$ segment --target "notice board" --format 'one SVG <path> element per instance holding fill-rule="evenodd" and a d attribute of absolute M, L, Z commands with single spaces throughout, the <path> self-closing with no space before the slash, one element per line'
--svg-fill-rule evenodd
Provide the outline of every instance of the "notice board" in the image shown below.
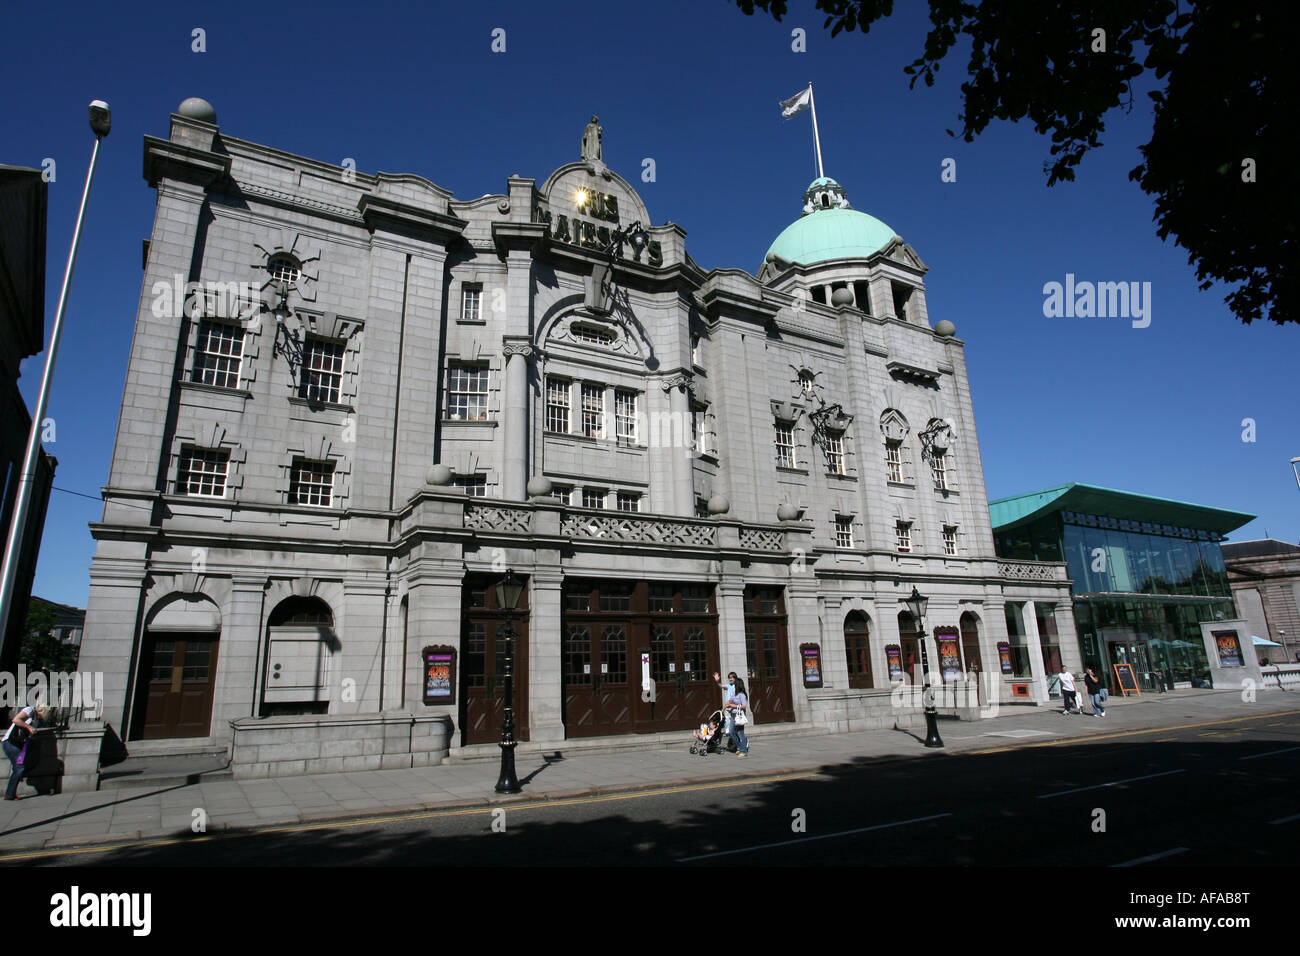
<path fill-rule="evenodd" d="M 1141 695 L 1132 665 L 1124 663 L 1113 665 L 1117 686 L 1124 696 L 1129 696 L 1130 694 Z"/>

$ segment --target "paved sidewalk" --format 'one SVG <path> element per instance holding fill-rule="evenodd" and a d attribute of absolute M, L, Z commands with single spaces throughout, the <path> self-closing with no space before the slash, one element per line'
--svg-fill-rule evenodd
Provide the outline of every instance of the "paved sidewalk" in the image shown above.
<path fill-rule="evenodd" d="M 1061 714 L 1059 701 L 1042 708 L 1004 706 L 999 717 L 975 722 L 940 720 L 945 750 L 924 748 L 924 731 L 879 730 L 837 735 L 823 733 L 765 739 L 761 723 L 750 732 L 751 753 L 744 761 L 730 755 L 690 755 L 691 736 L 684 732 L 679 747 L 566 756 L 561 742 L 558 755 L 520 757 L 517 770 L 525 786 L 523 795 L 503 796 L 493 792 L 499 765 L 489 760 L 414 769 L 324 774 L 240 781 L 229 778 L 161 788 L 120 788 L 96 792 L 33 796 L 0 804 L 0 860 L 6 852 L 192 835 L 196 811 L 203 811 L 207 833 L 300 823 L 652 789 L 801 772 L 859 759 L 945 759 L 962 753 L 1105 736 L 1300 709 L 1300 694 L 1272 691 L 1247 704 L 1238 691 L 1182 691 L 1160 695 L 1111 700 L 1105 718 Z M 19 794 L 34 792 L 23 783 Z"/>

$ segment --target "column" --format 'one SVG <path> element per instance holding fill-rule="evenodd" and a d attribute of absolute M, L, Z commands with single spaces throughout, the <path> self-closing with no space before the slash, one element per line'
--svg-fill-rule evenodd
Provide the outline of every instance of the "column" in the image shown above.
<path fill-rule="evenodd" d="M 265 649 L 262 641 L 264 600 L 268 576 L 264 572 L 253 574 L 238 574 L 231 577 L 231 592 L 223 614 L 212 715 L 212 736 L 226 738 L 230 732 L 227 724 L 229 720 L 257 715 L 261 705 L 262 689 L 258 684 L 261 652 Z"/>
<path fill-rule="evenodd" d="M 724 676 L 730 671 L 747 675 L 747 654 L 745 636 L 744 584 L 737 567 L 735 574 L 726 574 L 716 588 L 715 593 L 719 619 L 718 624 L 719 650 L 718 671 Z M 720 691 L 715 702 L 721 707 Z"/>
<path fill-rule="evenodd" d="M 1035 699 L 1038 706 L 1048 703 L 1048 677 L 1044 667 L 1035 605 L 1033 601 L 1027 601 L 1023 603 L 1022 614 L 1026 630 L 1026 642 L 1029 652 Z"/>
<path fill-rule="evenodd" d="M 503 410 L 502 486 L 504 499 L 517 501 L 526 500 L 528 415 L 528 358 L 532 353 L 532 345 L 525 339 L 508 336 L 503 341 L 503 352 L 506 358 Z"/>
<path fill-rule="evenodd" d="M 664 381 L 663 386 L 669 397 L 671 426 L 670 431 L 674 436 L 673 446 L 669 450 L 671 455 L 672 497 L 673 514 L 690 517 L 694 515 L 693 449 L 690 444 L 691 412 L 689 395 L 691 387 L 690 377 L 685 374 L 677 374 Z"/>
<path fill-rule="evenodd" d="M 565 734 L 563 715 L 562 634 L 562 578 L 556 552 L 556 566 L 544 569 L 535 566 L 529 579 L 531 586 L 529 622 L 528 679 L 528 724 L 530 741 L 563 741 Z"/>

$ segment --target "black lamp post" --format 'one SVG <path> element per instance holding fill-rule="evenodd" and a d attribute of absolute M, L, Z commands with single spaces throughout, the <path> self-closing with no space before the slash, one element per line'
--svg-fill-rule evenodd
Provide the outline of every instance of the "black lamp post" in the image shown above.
<path fill-rule="evenodd" d="M 937 729 L 937 714 L 932 677 L 929 666 L 923 619 L 928 605 L 928 598 L 921 595 L 915 585 L 911 595 L 904 603 L 917 621 L 919 641 L 921 645 L 922 665 L 925 683 L 924 698 L 924 710 L 927 728 L 925 747 L 945 747 Z"/>
<path fill-rule="evenodd" d="M 513 642 L 514 634 L 511 616 L 517 607 L 523 588 L 523 582 L 514 573 L 512 569 L 508 569 L 505 576 L 495 585 L 498 608 L 506 612 L 505 622 L 498 634 L 498 639 L 505 638 L 504 674 L 505 688 L 505 702 L 500 741 L 501 754 L 500 775 L 494 790 L 500 793 L 520 793 L 522 788 L 516 775 L 514 753 L 517 742 L 514 735 L 513 688 Z"/>

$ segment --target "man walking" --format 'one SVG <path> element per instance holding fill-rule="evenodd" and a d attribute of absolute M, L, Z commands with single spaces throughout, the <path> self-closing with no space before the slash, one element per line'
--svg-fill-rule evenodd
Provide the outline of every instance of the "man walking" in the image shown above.
<path fill-rule="evenodd" d="M 1073 676 L 1063 662 L 1060 677 L 1060 685 L 1064 702 L 1064 708 L 1063 713 L 1069 715 L 1076 706 L 1075 700 L 1076 694 L 1076 688 Z M 1081 708 L 1077 712 L 1082 713 Z"/>
<path fill-rule="evenodd" d="M 1084 677 L 1086 690 L 1090 697 L 1094 716 L 1105 717 L 1105 705 L 1106 689 L 1092 669 L 1087 668 Z"/>

